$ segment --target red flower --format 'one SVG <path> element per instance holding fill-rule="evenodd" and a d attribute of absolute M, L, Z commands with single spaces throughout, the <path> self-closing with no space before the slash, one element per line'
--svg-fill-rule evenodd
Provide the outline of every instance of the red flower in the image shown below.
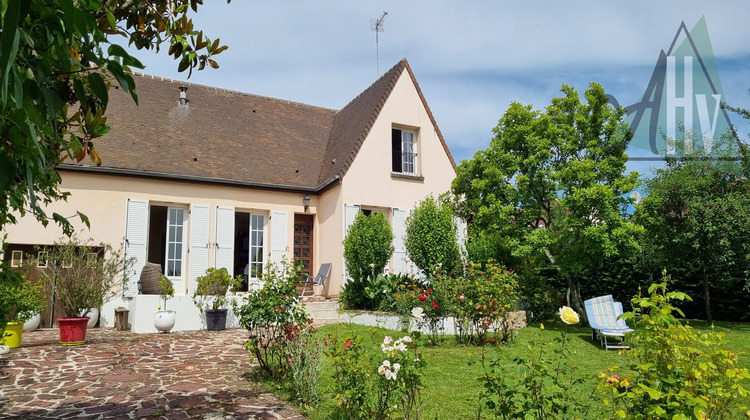
<path fill-rule="evenodd" d="M 429 294 L 432 294 L 433 293 L 433 289 L 431 287 L 429 290 Z"/>
<path fill-rule="evenodd" d="M 344 344 L 344 348 L 350 348 L 351 346 L 351 345 L 350 341 L 347 340 Z"/>
<path fill-rule="evenodd" d="M 435 302 L 434 301 L 431 303 L 434 308 L 437 309 L 439 308 L 439 305 Z"/>
<path fill-rule="evenodd" d="M 419 295 L 418 299 L 421 301 L 426 301 L 426 296 L 422 295 Z"/>

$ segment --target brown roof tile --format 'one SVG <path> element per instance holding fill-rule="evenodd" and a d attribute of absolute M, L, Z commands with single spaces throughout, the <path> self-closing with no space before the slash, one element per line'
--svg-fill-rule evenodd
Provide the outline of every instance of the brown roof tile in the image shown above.
<path fill-rule="evenodd" d="M 102 167 L 95 170 L 156 176 L 315 191 L 346 172 L 401 73 L 406 69 L 416 83 L 407 61 L 403 59 L 351 102 L 339 111 L 281 100 L 138 74 L 134 75 L 139 95 L 138 107 L 122 89 L 111 89 L 108 110 L 108 120 L 111 130 L 105 137 L 96 140 L 95 145 L 102 157 Z M 179 86 L 187 86 L 188 106 L 179 105 Z M 63 168 L 86 168 L 88 160 L 79 165 L 65 164 Z M 451 156 L 440 134 L 446 153 Z M 420 90 L 420 96 L 429 112 Z"/>

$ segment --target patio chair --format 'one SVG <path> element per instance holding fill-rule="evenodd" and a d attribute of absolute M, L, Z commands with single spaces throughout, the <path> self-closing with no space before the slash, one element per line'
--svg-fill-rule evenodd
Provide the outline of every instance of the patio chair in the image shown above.
<path fill-rule="evenodd" d="M 305 275 L 302 281 L 303 285 L 303 289 L 301 295 L 302 297 L 306 296 L 309 289 L 309 296 L 313 296 L 315 292 L 315 286 L 323 286 L 324 292 L 324 296 L 327 296 L 327 279 L 329 275 L 331 269 L 332 263 L 323 263 L 320 267 L 316 276 L 314 277 L 307 275 Z"/>
<path fill-rule="evenodd" d="M 623 312 L 622 302 L 614 302 L 612 295 L 607 295 L 589 299 L 584 302 L 587 317 L 592 330 L 592 340 L 599 339 L 602 346 L 606 349 L 618 349 L 629 348 L 625 340 L 625 334 L 634 331 L 626 325 L 624 319 L 618 319 Z M 608 339 L 617 339 L 617 343 L 610 343 Z"/>

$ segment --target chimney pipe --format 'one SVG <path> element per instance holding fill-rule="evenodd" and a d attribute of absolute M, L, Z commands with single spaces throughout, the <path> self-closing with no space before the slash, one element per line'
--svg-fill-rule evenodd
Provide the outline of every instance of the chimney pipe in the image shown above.
<path fill-rule="evenodd" d="M 188 87 L 183 85 L 179 87 L 180 91 L 180 97 L 179 101 L 180 105 L 185 106 L 190 102 L 187 98 L 187 94 L 186 93 L 188 89 Z"/>

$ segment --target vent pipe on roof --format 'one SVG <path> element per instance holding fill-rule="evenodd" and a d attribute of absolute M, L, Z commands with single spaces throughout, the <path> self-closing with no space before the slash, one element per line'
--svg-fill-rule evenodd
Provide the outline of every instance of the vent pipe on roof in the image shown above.
<path fill-rule="evenodd" d="M 187 106 L 189 102 L 187 98 L 187 94 L 186 93 L 188 89 L 188 87 L 183 85 L 179 87 L 180 91 L 180 95 L 179 104 L 182 106 Z"/>

